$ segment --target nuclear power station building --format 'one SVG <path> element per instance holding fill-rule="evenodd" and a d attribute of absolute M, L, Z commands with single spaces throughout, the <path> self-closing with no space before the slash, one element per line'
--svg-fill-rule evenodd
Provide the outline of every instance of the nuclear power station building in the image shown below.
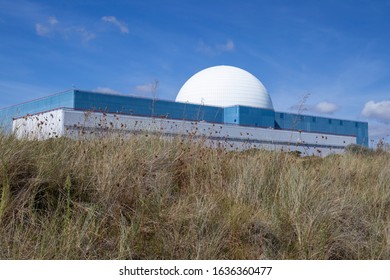
<path fill-rule="evenodd" d="M 216 66 L 202 70 L 190 78 L 182 87 L 177 96 L 175 101 L 171 101 L 125 95 L 116 95 L 75 89 L 5 108 L 0 110 L 0 123 L 3 130 L 7 132 L 12 131 L 18 138 L 43 139 L 58 137 L 97 137 L 106 133 L 131 135 L 135 133 L 144 133 L 160 135 L 164 137 L 184 136 L 194 139 L 203 139 L 210 145 L 234 149 L 261 148 L 273 150 L 299 151 L 306 155 L 327 155 L 333 153 L 341 153 L 349 143 L 368 146 L 368 124 L 364 122 L 281 112 L 275 112 L 270 95 L 261 82 L 250 73 L 240 68 L 229 66 Z"/>

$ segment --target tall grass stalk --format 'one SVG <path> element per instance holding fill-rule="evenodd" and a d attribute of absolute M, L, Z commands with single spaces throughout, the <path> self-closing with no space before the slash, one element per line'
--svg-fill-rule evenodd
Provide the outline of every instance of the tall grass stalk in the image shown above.
<path fill-rule="evenodd" d="M 3 166 L 3 172 L 2 187 L 2 191 L 0 201 L 0 223 L 5 212 L 6 208 L 9 203 L 10 197 L 10 189 L 9 180 L 6 168 L 7 167 Z"/>
<path fill-rule="evenodd" d="M 70 221 L 71 215 L 71 186 L 72 188 L 71 177 L 68 175 L 67 175 L 65 183 L 66 199 L 66 208 L 65 221 L 66 225 L 68 225 Z"/>
<path fill-rule="evenodd" d="M 55 139 L 44 141 L 26 141 L 0 135 L 0 160 L 2 164 L 0 171 L 0 259 L 390 259 L 390 153 L 349 153 L 321 158 L 312 157 L 300 158 L 288 153 L 257 150 L 238 152 L 207 148 L 200 141 L 194 142 L 179 138 L 169 140 L 145 134 L 128 137 L 105 137 L 88 141 L 63 139 Z"/>

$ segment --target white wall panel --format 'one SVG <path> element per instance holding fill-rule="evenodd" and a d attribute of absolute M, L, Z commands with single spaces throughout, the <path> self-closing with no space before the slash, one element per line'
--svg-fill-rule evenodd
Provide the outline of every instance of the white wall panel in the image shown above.
<path fill-rule="evenodd" d="M 273 150 L 300 151 L 306 155 L 327 155 L 331 153 L 339 153 L 343 151 L 345 146 L 356 143 L 356 137 L 291 131 L 239 126 L 237 125 L 219 124 L 152 118 L 115 114 L 109 114 L 62 109 L 14 120 L 14 131 L 18 137 L 42 139 L 60 136 L 65 136 L 73 138 L 91 138 L 108 135 L 136 133 L 143 133 L 156 134 L 167 137 L 184 135 L 189 138 L 198 139 L 204 139 L 210 146 L 221 146 L 231 150 L 237 149 L 262 148 Z"/>

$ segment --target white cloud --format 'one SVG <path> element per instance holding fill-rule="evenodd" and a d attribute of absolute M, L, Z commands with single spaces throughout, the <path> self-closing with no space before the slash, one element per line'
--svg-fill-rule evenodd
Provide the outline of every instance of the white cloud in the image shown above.
<path fill-rule="evenodd" d="M 151 92 L 152 86 L 151 84 L 146 84 L 142 85 L 138 85 L 135 87 L 136 91 L 147 93 Z"/>
<path fill-rule="evenodd" d="M 93 91 L 97 92 L 111 94 L 121 94 L 120 92 L 107 87 L 98 87 Z"/>
<path fill-rule="evenodd" d="M 317 104 L 313 107 L 313 110 L 319 113 L 326 114 L 332 114 L 338 110 L 339 108 L 336 104 L 324 101 Z"/>
<path fill-rule="evenodd" d="M 134 87 L 136 93 L 134 94 L 141 96 L 146 96 L 150 97 L 157 98 L 158 92 L 159 81 L 158 80 L 154 80 L 154 81 L 149 83 L 143 84 L 138 85 Z"/>
<path fill-rule="evenodd" d="M 158 82 L 156 79 L 156 81 L 145 84 L 139 85 L 138 84 L 135 88 L 136 91 L 144 93 L 151 93 L 156 91 L 158 86 Z"/>
<path fill-rule="evenodd" d="M 325 101 L 318 103 L 314 105 L 308 104 L 306 104 L 306 101 L 307 97 L 304 97 L 300 103 L 292 106 L 291 105 L 290 110 L 292 110 L 297 111 L 301 113 L 305 111 L 313 112 L 321 114 L 332 114 L 339 110 L 339 106 L 337 104 Z"/>
<path fill-rule="evenodd" d="M 121 33 L 129 33 L 129 31 L 126 23 L 119 21 L 116 17 L 112 16 L 103 16 L 101 19 L 106 22 L 110 23 L 118 27 Z"/>
<path fill-rule="evenodd" d="M 54 25 L 58 24 L 58 21 L 56 17 L 54 16 L 50 16 L 52 17 L 49 17 L 48 23 L 49 21 L 50 25 L 54 26 Z"/>
<path fill-rule="evenodd" d="M 35 27 L 36 31 L 36 33 L 40 36 L 47 36 L 56 29 L 53 27 L 59 23 L 56 17 L 54 16 L 50 16 L 47 21 L 48 24 L 36 23 Z"/>
<path fill-rule="evenodd" d="M 224 51 L 229 52 L 234 51 L 235 47 L 234 43 L 230 38 L 226 43 L 221 45 L 217 45 L 216 48 L 221 51 Z"/>
<path fill-rule="evenodd" d="M 52 30 L 48 27 L 42 24 L 38 23 L 35 25 L 36 33 L 40 36 L 47 36 L 51 31 Z"/>
<path fill-rule="evenodd" d="M 231 52 L 235 50 L 235 45 L 233 41 L 234 40 L 229 39 L 226 43 L 222 44 L 209 45 L 207 44 L 202 40 L 199 41 L 196 50 L 199 52 L 208 55 L 215 55 L 219 54 L 223 52 Z"/>
<path fill-rule="evenodd" d="M 96 35 L 93 33 L 88 31 L 83 27 L 73 27 L 68 29 L 67 28 L 67 32 L 69 32 L 72 36 L 72 33 L 79 34 L 84 42 L 87 42 L 91 40 L 96 38 Z"/>
<path fill-rule="evenodd" d="M 387 124 L 390 124 L 390 101 L 385 100 L 378 102 L 370 101 L 366 103 L 362 111 L 363 116 L 375 119 L 380 122 Z"/>
<path fill-rule="evenodd" d="M 202 53 L 205 54 L 210 55 L 214 54 L 214 51 L 212 47 L 206 44 L 205 44 L 203 40 L 200 40 L 197 46 L 197 51 Z"/>
<path fill-rule="evenodd" d="M 42 36 L 59 35 L 66 39 L 73 36 L 77 36 L 81 37 L 82 41 L 87 42 L 91 40 L 96 38 L 96 35 L 92 32 L 88 31 L 85 27 L 79 26 L 59 26 L 59 22 L 55 16 L 52 16 L 47 19 L 47 24 L 37 23 L 35 27 L 37 35 Z"/>

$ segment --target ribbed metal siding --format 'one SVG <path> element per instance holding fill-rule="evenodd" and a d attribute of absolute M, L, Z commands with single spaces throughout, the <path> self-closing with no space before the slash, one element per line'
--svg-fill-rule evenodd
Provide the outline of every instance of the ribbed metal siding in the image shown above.
<path fill-rule="evenodd" d="M 275 124 L 276 128 L 290 130 L 298 130 L 310 132 L 322 133 L 327 134 L 346 135 L 357 136 L 357 144 L 368 146 L 368 124 L 365 122 L 361 122 L 329 118 L 314 116 L 293 114 L 281 112 L 275 112 Z"/>
<path fill-rule="evenodd" d="M 252 126 L 268 128 L 274 128 L 275 113 L 273 110 L 263 109 L 254 108 L 252 107 L 238 106 L 239 108 L 239 118 L 240 120 L 239 125 Z"/>
<path fill-rule="evenodd" d="M 69 108 L 73 108 L 74 102 L 73 96 L 75 91 L 71 90 L 70 91 L 59 93 L 35 100 L 20 104 L 5 108 L 0 110 L 0 128 L 5 132 L 11 132 L 12 128 L 12 119 L 24 116 L 28 114 L 33 114 L 46 111 L 65 107 Z"/>
<path fill-rule="evenodd" d="M 157 100 L 153 101 L 152 99 L 129 96 L 109 95 L 100 93 L 96 93 L 84 91 L 75 91 L 75 109 L 84 110 L 99 111 L 109 113 L 118 113 L 141 116 L 153 117 L 163 117 L 184 120 L 205 120 L 203 121 L 222 123 L 223 121 L 223 108 L 218 107 L 206 106 L 174 102 L 173 101 Z"/>

